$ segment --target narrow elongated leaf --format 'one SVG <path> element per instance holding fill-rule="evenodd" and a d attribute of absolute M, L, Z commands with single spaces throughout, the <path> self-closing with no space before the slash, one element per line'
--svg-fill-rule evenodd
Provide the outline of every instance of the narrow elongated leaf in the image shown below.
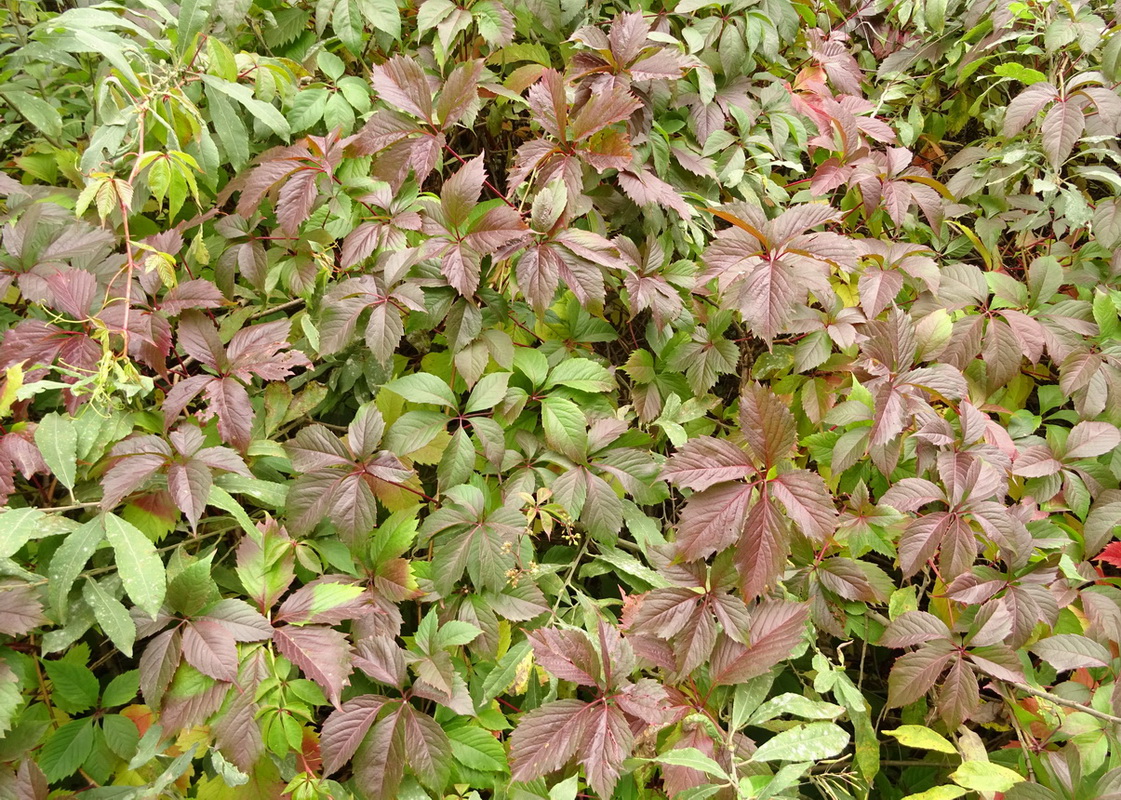
<path fill-rule="evenodd" d="M 35 431 L 35 442 L 47 465 L 60 482 L 69 489 L 73 489 L 76 480 L 77 432 L 71 418 L 63 417 L 55 412 L 42 418 Z"/>
<path fill-rule="evenodd" d="M 126 592 L 132 601 L 151 617 L 155 617 L 163 601 L 166 590 L 166 576 L 163 563 L 150 540 L 132 524 L 110 512 L 104 516 L 105 535 L 114 550 L 119 573 Z"/>

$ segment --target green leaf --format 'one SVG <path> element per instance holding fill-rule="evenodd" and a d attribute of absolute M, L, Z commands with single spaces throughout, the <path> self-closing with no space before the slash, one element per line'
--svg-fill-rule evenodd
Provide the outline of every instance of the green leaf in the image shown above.
<path fill-rule="evenodd" d="M 345 71 L 345 64 L 342 59 L 329 51 L 325 50 L 321 50 L 316 57 L 316 62 L 320 70 L 332 81 L 336 81 L 341 78 Z"/>
<path fill-rule="evenodd" d="M 510 373 L 502 372 L 484 375 L 474 387 L 466 403 L 464 412 L 468 414 L 492 408 L 506 396 Z"/>
<path fill-rule="evenodd" d="M 40 530 L 42 525 L 47 518 L 44 513 L 34 508 L 25 508 L 6 511 L 0 514 L 0 558 L 9 558 L 17 552 Z"/>
<path fill-rule="evenodd" d="M 505 749 L 500 741 L 487 731 L 473 726 L 463 726 L 447 730 L 453 756 L 457 761 L 470 769 L 491 772 L 508 772 Z"/>
<path fill-rule="evenodd" d="M 102 728 L 106 743 L 114 754 L 123 759 L 131 759 L 136 753 L 139 740 L 139 731 L 135 723 L 129 718 L 115 714 L 111 714 L 102 718 Z"/>
<path fill-rule="evenodd" d="M 469 644 L 482 634 L 482 630 L 476 626 L 469 623 L 457 620 L 451 620 L 440 627 L 436 637 L 436 647 L 441 648 L 453 647 Z"/>
<path fill-rule="evenodd" d="M 256 527 L 252 520 L 237 501 L 224 488 L 212 483 L 208 496 L 208 504 L 229 512 L 246 533 L 256 534 Z M 241 477 L 235 475 L 227 477 Z M 279 504 L 283 506 L 283 501 Z"/>
<path fill-rule="evenodd" d="M 447 406 L 453 409 L 458 408 L 458 402 L 454 394 L 445 381 L 430 373 L 415 373 L 393 380 L 381 388 L 391 391 L 414 403 L 427 403 Z"/>
<path fill-rule="evenodd" d="M 111 595 L 92 578 L 87 578 L 83 588 L 83 597 L 92 610 L 104 633 L 125 656 L 131 657 L 137 633 L 135 624 L 124 605 L 116 598 Z"/>
<path fill-rule="evenodd" d="M 43 661 L 43 666 L 52 684 L 52 702 L 68 714 L 77 714 L 88 710 L 96 705 L 100 691 L 100 685 L 94 673 L 85 665 L 66 660 Z"/>
<path fill-rule="evenodd" d="M 659 755 L 652 760 L 666 765 L 686 767 L 703 772 L 712 776 L 727 779 L 727 773 L 717 762 L 697 749 L 692 747 L 674 749 Z"/>
<path fill-rule="evenodd" d="M 63 417 L 57 413 L 45 415 L 36 428 L 34 436 L 36 445 L 39 449 L 47 465 L 60 482 L 69 489 L 73 489 L 76 477 L 77 441 L 77 432 L 70 417 Z"/>
<path fill-rule="evenodd" d="M 21 704 L 23 698 L 20 691 L 19 678 L 16 674 L 4 661 L 0 661 L 0 738 L 11 729 L 13 720 Z"/>
<path fill-rule="evenodd" d="M 400 11 L 395 0 L 358 0 L 358 6 L 367 22 L 376 29 L 385 33 L 397 41 L 401 39 L 401 18 Z"/>
<path fill-rule="evenodd" d="M 250 155 L 249 142 L 249 134 L 241 118 L 228 97 L 218 92 L 207 94 L 210 116 L 216 134 L 233 168 L 239 171 L 249 160 Z"/>
<path fill-rule="evenodd" d="M 505 692 L 515 682 L 520 667 L 530 653 L 531 646 L 529 641 L 524 639 L 509 649 L 487 675 L 483 682 L 482 703 L 487 703 Z"/>
<path fill-rule="evenodd" d="M 609 392 L 615 388 L 615 382 L 611 371 L 599 364 L 588 359 L 578 358 L 570 358 L 562 362 L 549 373 L 545 388 L 561 385 L 577 390 L 593 393 Z"/>
<path fill-rule="evenodd" d="M 208 97 L 211 90 L 218 92 L 240 103 L 248 112 L 282 138 L 287 140 L 290 135 L 290 127 L 287 121 L 279 111 L 272 105 L 255 98 L 251 89 L 244 85 L 232 83 L 211 75 L 203 75 L 202 79 L 208 90 Z"/>
<path fill-rule="evenodd" d="M 102 707 L 106 709 L 125 705 L 130 702 L 136 697 L 139 690 L 139 671 L 134 669 L 120 674 L 109 683 L 102 695 Z"/>
<path fill-rule="evenodd" d="M 814 722 L 783 731 L 761 745 L 753 756 L 753 761 L 782 761 L 805 762 L 822 760 L 836 756 L 848 745 L 850 738 L 848 732 L 831 722 Z"/>
<path fill-rule="evenodd" d="M 150 540 L 136 527 L 111 512 L 105 515 L 105 533 L 115 553 L 118 570 L 127 594 L 134 603 L 151 617 L 155 617 L 163 601 L 166 590 L 166 577 L 163 563 Z"/>
<path fill-rule="evenodd" d="M 844 707 L 823 701 L 813 701 L 801 695 L 790 693 L 785 693 L 769 700 L 759 707 L 746 724 L 757 725 L 780 716 L 795 716 L 812 720 L 832 720 L 844 713 Z"/>
<path fill-rule="evenodd" d="M 180 55 L 184 55 L 194 46 L 196 37 L 200 34 L 209 19 L 212 0 L 183 0 L 180 5 L 178 21 L 178 32 L 177 50 Z"/>
<path fill-rule="evenodd" d="M 950 775 L 951 780 L 967 790 L 986 792 L 1006 792 L 1014 785 L 1025 780 L 1022 775 L 1006 767 L 986 761 L 974 761 L 965 762 Z"/>
<path fill-rule="evenodd" d="M 330 95 L 327 89 L 322 87 L 312 87 L 299 92 L 294 99 L 288 112 L 288 117 L 293 130 L 300 131 L 307 130 L 314 127 L 323 117 L 324 110 Z"/>
<path fill-rule="evenodd" d="M 930 750 L 954 755 L 958 753 L 956 747 L 948 740 L 940 734 L 924 726 L 918 725 L 904 725 L 895 729 L 882 732 L 897 739 L 901 745 L 906 747 Z"/>
<path fill-rule="evenodd" d="M 73 774 L 83 763 L 90 754 L 94 744 L 94 731 L 92 717 L 69 722 L 61 726 L 46 742 L 39 753 L 38 764 L 49 780 L 53 782 L 59 781 Z"/>
<path fill-rule="evenodd" d="M 23 117 L 46 136 L 52 138 L 58 138 L 62 136 L 63 130 L 63 120 L 58 110 L 43 98 L 21 91 L 6 88 L 0 89 L 0 96 L 19 112 Z"/>
<path fill-rule="evenodd" d="M 902 800 L 953 800 L 966 794 L 966 790 L 959 787 L 946 785 L 947 786 L 937 786 L 921 792 L 908 795 Z"/>
<path fill-rule="evenodd" d="M 576 461 L 582 461 L 586 455 L 587 444 L 586 418 L 579 406 L 570 400 L 558 397 L 546 397 L 542 402 L 542 420 L 545 437 L 549 446 L 558 452 Z"/>
<path fill-rule="evenodd" d="M 95 550 L 105 537 L 104 519 L 99 516 L 87 522 L 67 537 L 52 557 L 48 569 L 48 595 L 51 605 L 61 622 L 65 622 L 68 615 L 68 596 L 73 584 Z"/>

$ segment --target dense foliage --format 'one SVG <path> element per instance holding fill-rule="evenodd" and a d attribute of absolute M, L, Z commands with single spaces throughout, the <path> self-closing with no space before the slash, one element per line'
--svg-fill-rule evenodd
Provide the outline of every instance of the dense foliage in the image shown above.
<path fill-rule="evenodd" d="M 41 0 L 10 0 L 0 13 L 0 150 L 0 798 L 541 798 L 865 798 L 1059 800 L 1121 797 L 1121 384 L 1121 8 L 1080 0 L 653 0 L 644 5 L 546 0 L 128 0 L 70 7 Z"/>

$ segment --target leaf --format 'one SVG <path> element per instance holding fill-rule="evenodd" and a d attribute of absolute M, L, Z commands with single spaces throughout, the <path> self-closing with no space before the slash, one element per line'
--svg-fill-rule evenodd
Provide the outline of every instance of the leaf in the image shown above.
<path fill-rule="evenodd" d="M 15 554 L 30 540 L 42 530 L 47 518 L 43 512 L 35 508 L 23 508 L 21 509 L 11 509 L 0 513 L 0 558 L 9 558 Z"/>
<path fill-rule="evenodd" d="M 907 795 L 903 800 L 954 800 L 966 794 L 966 790 L 956 786 L 936 786 L 922 792 Z"/>
<path fill-rule="evenodd" d="M 684 747 L 671 750 L 658 756 L 654 760 L 660 763 L 672 766 L 684 767 L 717 777 L 726 777 L 727 773 L 717 762 L 694 747 Z"/>
<path fill-rule="evenodd" d="M 332 704 L 339 708 L 341 691 L 349 682 L 352 653 L 345 634 L 330 628 L 315 625 L 302 627 L 290 625 L 285 625 L 275 629 L 273 639 L 279 652 L 290 660 L 308 676 L 323 688 Z"/>
<path fill-rule="evenodd" d="M 163 563 L 150 540 L 132 524 L 112 513 L 104 514 L 105 535 L 114 550 L 118 571 L 126 591 L 131 600 L 150 617 L 155 617 L 163 601 L 166 591 L 166 577 Z"/>
<path fill-rule="evenodd" d="M 416 710 L 412 706 L 403 705 L 401 711 L 405 745 L 406 760 L 413 771 L 425 786 L 439 790 L 446 784 L 450 773 L 452 752 L 448 738 L 443 729 L 433 718 Z"/>
<path fill-rule="evenodd" d="M 103 631 L 120 651 L 126 656 L 131 657 L 137 633 L 136 626 L 124 605 L 117 599 L 111 595 L 92 578 L 87 578 L 83 588 L 83 596 L 90 607 Z"/>
<path fill-rule="evenodd" d="M 530 781 L 560 769 L 574 757 L 585 735 L 583 718 L 579 715 L 586 705 L 580 700 L 568 699 L 550 702 L 528 713 L 522 717 L 510 738 L 510 767 L 512 780 L 521 782 Z"/>
<path fill-rule="evenodd" d="M 100 692 L 100 685 L 96 676 L 87 666 L 59 659 L 58 661 L 44 661 L 43 665 L 52 684 L 55 704 L 67 713 L 77 714 L 88 710 L 96 705 Z"/>
<path fill-rule="evenodd" d="M 750 506 L 752 516 L 756 515 L 761 506 L 771 507 L 767 501 L 751 505 L 753 491 L 752 487 L 739 484 L 718 484 L 691 497 L 683 510 L 678 527 L 677 546 L 683 558 L 690 560 L 700 559 L 726 548 L 735 542 L 745 528 L 744 522 Z M 759 549 L 753 546 L 756 542 L 749 537 L 745 549 L 751 551 L 753 557 L 759 555 Z M 773 560 L 768 560 L 765 567 L 773 567 Z"/>
<path fill-rule="evenodd" d="M 768 388 L 755 383 L 749 383 L 740 395 L 739 422 L 750 451 L 758 463 L 770 467 L 775 465 L 790 452 L 796 442 L 796 430 L 793 416 L 788 407 Z"/>
<path fill-rule="evenodd" d="M 834 757 L 846 748 L 850 740 L 850 735 L 836 724 L 828 722 L 812 722 L 779 733 L 762 744 L 752 756 L 753 760 L 762 762 L 773 761 L 812 762 Z"/>
<path fill-rule="evenodd" d="M 402 714 L 399 708 L 377 723 L 359 748 L 354 760 L 356 777 L 374 800 L 391 800 L 398 796 L 397 790 L 402 778 L 406 759 L 404 733 L 401 723 Z"/>
<path fill-rule="evenodd" d="M 1106 454 L 1121 444 L 1121 431 L 1115 426 L 1108 423 L 1083 421 L 1074 426 L 1071 430 L 1066 442 L 1066 451 L 1063 457 L 1067 460 L 1074 460 L 1088 458 L 1093 458 Z"/>
<path fill-rule="evenodd" d="M 962 763 L 950 776 L 951 780 L 968 790 L 983 792 L 1006 792 L 1016 784 L 1025 780 L 1022 775 L 1006 767 L 986 761 L 970 760 Z"/>
<path fill-rule="evenodd" d="M 328 716 L 323 725 L 320 741 L 320 745 L 323 755 L 323 767 L 325 775 L 329 775 L 339 770 L 345 763 L 351 759 L 387 701 L 387 698 L 376 695 L 362 695 L 345 702 Z"/>
<path fill-rule="evenodd" d="M 619 778 L 624 760 L 629 756 L 633 745 L 633 734 L 624 715 L 618 706 L 603 703 L 586 707 L 584 714 L 590 716 L 587 726 L 585 743 L 581 750 L 581 762 L 584 766 L 589 785 L 602 797 L 611 797 Z"/>
<path fill-rule="evenodd" d="M 56 730 L 44 744 L 38 758 L 38 765 L 51 782 L 59 781 L 71 775 L 83 764 L 93 748 L 95 739 L 92 717 L 67 722 Z"/>
<path fill-rule="evenodd" d="M 184 627 L 182 635 L 182 655 L 188 662 L 202 673 L 218 680 L 231 681 L 237 680 L 238 658 L 236 643 L 232 633 L 219 623 L 208 619 L 198 619 Z"/>
<path fill-rule="evenodd" d="M 662 469 L 661 476 L 666 480 L 696 491 L 702 491 L 717 483 L 744 479 L 754 472 L 754 467 L 743 450 L 726 441 L 707 436 L 700 436 L 691 439 L 675 452 Z"/>
<path fill-rule="evenodd" d="M 542 401 L 542 423 L 546 441 L 551 448 L 573 460 L 579 462 L 584 460 L 587 447 L 586 419 L 584 413 L 574 401 L 550 395 Z"/>
<path fill-rule="evenodd" d="M 1085 118 L 1082 110 L 1074 101 L 1061 99 L 1056 101 L 1046 115 L 1041 126 L 1043 149 L 1053 167 L 1059 169 L 1068 156 L 1085 129 Z"/>
<path fill-rule="evenodd" d="M 959 751 L 951 742 L 941 735 L 927 727 L 920 725 L 903 725 L 891 730 L 884 730 L 883 733 L 898 740 L 900 744 L 906 747 L 928 750 L 954 755 Z"/>
<path fill-rule="evenodd" d="M 183 463 L 173 463 L 168 466 L 167 474 L 168 488 L 177 506 L 182 510 L 193 530 L 197 527 L 198 522 L 201 518 L 210 495 L 212 479 L 209 467 L 197 458 L 192 458 Z"/>
<path fill-rule="evenodd" d="M 955 656 L 952 644 L 946 640 L 938 640 L 927 644 L 915 652 L 905 654 L 897 659 L 889 675 L 888 684 L 889 693 L 888 702 L 889 707 L 904 706 L 914 702 L 925 695 L 935 683 Z"/>
<path fill-rule="evenodd" d="M 1083 668 L 1108 666 L 1111 660 L 1110 652 L 1100 644 L 1084 636 L 1073 634 L 1059 634 L 1044 638 L 1029 648 L 1048 664 L 1058 671 L 1064 671 Z"/>
<path fill-rule="evenodd" d="M 29 584 L 14 579 L 0 579 L 0 633 L 12 636 L 24 636 L 36 628 L 47 623 L 38 591 Z"/>
<path fill-rule="evenodd" d="M 73 424 L 72 418 L 65 418 L 56 413 L 51 413 L 41 419 L 35 430 L 35 442 L 47 465 L 60 482 L 69 489 L 74 489 L 76 477 L 77 443 L 77 432 Z"/>
<path fill-rule="evenodd" d="M 268 127 L 280 138 L 287 140 L 290 134 L 290 128 L 288 122 L 272 104 L 264 102 L 255 98 L 251 89 L 247 86 L 230 82 L 212 75 L 203 75 L 202 79 L 208 90 L 216 91 L 240 103 L 249 113 Z"/>
<path fill-rule="evenodd" d="M 459 726 L 447 731 L 451 751 L 457 762 L 471 769 L 494 772 L 508 772 L 505 749 L 500 741 L 490 732 L 474 726 Z"/>
<path fill-rule="evenodd" d="M 413 403 L 428 403 L 446 406 L 453 409 L 457 408 L 458 402 L 453 392 L 443 380 L 432 374 L 423 372 L 407 375 L 396 379 L 386 384 L 383 388 L 393 392 Z"/>
<path fill-rule="evenodd" d="M 756 608 L 752 616 L 749 637 L 750 645 L 746 646 L 726 636 L 720 640 L 713 654 L 710 669 L 713 682 L 720 685 L 731 685 L 744 683 L 768 672 L 779 663 L 790 657 L 796 647 L 803 641 L 808 610 L 805 604 L 790 602 L 770 602 Z"/>
<path fill-rule="evenodd" d="M 788 514 L 809 539 L 820 542 L 825 541 L 835 532 L 837 514 L 831 494 L 820 476 L 807 470 L 793 470 L 779 475 L 768 484 L 770 492 L 785 508 Z"/>

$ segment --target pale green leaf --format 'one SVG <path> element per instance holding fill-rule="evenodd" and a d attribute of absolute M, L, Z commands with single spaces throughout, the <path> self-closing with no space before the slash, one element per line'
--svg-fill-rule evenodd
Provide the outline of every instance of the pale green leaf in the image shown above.
<path fill-rule="evenodd" d="M 154 618 L 162 603 L 166 592 L 166 577 L 163 563 L 150 540 L 136 527 L 111 512 L 105 515 L 105 534 L 114 550 L 118 571 L 127 594 L 136 606 Z"/>
<path fill-rule="evenodd" d="M 449 406 L 454 409 L 458 404 L 455 396 L 451 389 L 444 380 L 430 373 L 415 373 L 396 379 L 386 384 L 381 388 L 395 393 L 413 403 L 424 403 Z"/>
<path fill-rule="evenodd" d="M 76 477 L 77 441 L 77 432 L 71 419 L 55 412 L 44 416 L 36 428 L 34 438 L 46 464 L 61 483 L 69 489 L 73 489 Z"/>
<path fill-rule="evenodd" d="M 131 657 L 137 632 L 135 623 L 122 603 L 103 588 L 93 578 L 87 578 L 83 588 L 83 596 L 93 611 L 102 630 L 119 650 L 126 656 Z"/>
<path fill-rule="evenodd" d="M 882 731 L 887 735 L 896 738 L 902 746 L 935 751 L 953 755 L 958 752 L 955 746 L 948 740 L 940 734 L 924 726 L 918 725 L 904 725 L 895 729 Z"/>
<path fill-rule="evenodd" d="M 986 761 L 975 761 L 965 762 L 949 776 L 959 786 L 969 790 L 985 792 L 1006 792 L 1016 783 L 1026 780 L 1022 775 L 1006 767 Z"/>
<path fill-rule="evenodd" d="M 781 732 L 761 745 L 752 757 L 756 761 L 816 761 L 836 756 L 849 744 L 850 734 L 832 722 L 814 722 Z"/>

